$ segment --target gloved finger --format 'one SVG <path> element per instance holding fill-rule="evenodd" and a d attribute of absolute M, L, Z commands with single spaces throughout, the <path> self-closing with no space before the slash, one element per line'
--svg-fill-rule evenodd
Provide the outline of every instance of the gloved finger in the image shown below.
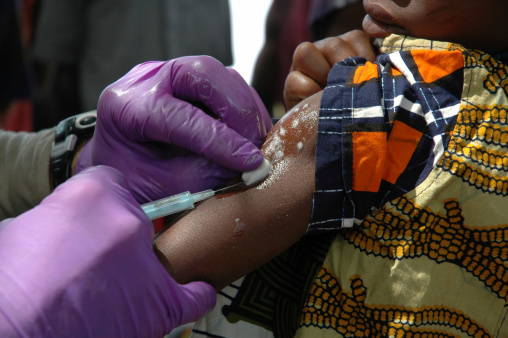
<path fill-rule="evenodd" d="M 305 75 L 298 71 L 291 71 L 286 79 L 284 90 L 284 100 L 286 109 L 289 110 L 302 101 L 323 89 L 320 85 L 311 78 Z"/>
<path fill-rule="evenodd" d="M 332 66 L 322 53 L 315 45 L 309 42 L 303 42 L 296 49 L 293 56 L 293 62 L 291 67 L 291 71 L 298 71 L 311 78 L 322 87 L 326 86 L 328 74 Z"/>
<path fill-rule="evenodd" d="M 241 82 L 245 82 L 245 80 L 235 69 L 230 67 L 226 67 L 227 71 L 235 78 L 236 78 L 237 81 Z"/>
<path fill-rule="evenodd" d="M 195 321 L 214 308 L 216 301 L 216 293 L 213 287 L 207 283 L 198 281 L 199 282 L 192 282 L 181 286 L 182 296 L 181 302 L 185 304 L 182 309 L 180 324 L 183 324 Z M 174 302 L 174 299 L 168 299 L 169 302 Z"/>
<path fill-rule="evenodd" d="M 222 184 L 227 180 L 239 176 L 238 170 L 229 169 L 203 156 L 195 154 L 188 154 L 184 156 L 178 157 L 178 162 L 170 159 L 159 161 L 157 166 L 149 170 L 147 175 L 158 177 L 159 181 L 157 184 L 143 185 L 144 187 L 136 190 L 142 192 L 142 199 L 137 199 L 144 202 L 150 201 L 150 196 L 159 196 L 159 198 L 188 190 L 192 193 L 216 187 Z M 167 175 L 168 171 L 174 173 L 173 175 Z"/>
<path fill-rule="evenodd" d="M 80 212 L 87 213 L 82 216 L 91 220 L 95 217 L 101 219 L 108 215 L 116 220 L 125 217 L 135 216 L 145 226 L 140 228 L 133 227 L 132 231 L 138 232 L 150 239 L 153 237 L 154 231 L 153 225 L 140 207 L 139 204 L 130 192 L 124 175 L 117 169 L 107 166 L 92 166 L 75 175 L 55 189 L 52 194 L 46 197 L 40 204 L 45 205 L 52 204 L 54 208 L 56 217 L 57 212 L 67 215 L 71 209 L 77 216 Z M 109 230 L 115 232 L 120 229 L 113 229 L 109 226 L 102 226 L 97 228 L 102 231 Z M 93 215 L 87 215 L 91 210 L 95 211 Z M 131 224 L 137 225 L 141 223 L 135 222 Z"/>
<path fill-rule="evenodd" d="M 107 185 L 119 185 L 127 189 L 127 182 L 123 173 L 117 169 L 112 167 L 106 166 L 95 166 L 86 169 L 82 172 L 80 176 L 75 175 L 68 180 L 72 180 L 79 181 L 90 180 L 94 180 L 98 181 L 102 184 Z"/>
<path fill-rule="evenodd" d="M 123 174 L 118 170 L 114 168 L 106 166 L 96 166 L 85 169 L 77 175 L 72 176 L 69 180 L 57 187 L 49 197 L 53 198 L 60 195 L 64 194 L 70 197 L 78 196 L 75 197 L 84 199 L 87 197 L 86 192 L 93 193 L 93 188 L 88 191 L 84 191 L 85 195 L 83 196 L 73 193 L 78 185 L 85 187 L 87 185 L 81 183 L 88 183 L 92 184 L 94 181 L 99 186 L 112 187 L 113 185 L 117 185 L 126 189 L 127 189 L 127 183 Z"/>
<path fill-rule="evenodd" d="M 239 133 L 246 138 L 254 142 L 261 142 L 259 134 L 259 126 L 256 115 L 258 108 L 247 83 L 243 80 L 231 75 L 224 65 L 211 57 L 198 56 L 176 59 L 171 66 L 171 74 L 168 78 L 172 80 L 173 96 L 182 100 L 192 102 L 201 102 L 213 111 L 226 125 Z M 179 66 L 185 61 L 185 67 Z"/>
<path fill-rule="evenodd" d="M 331 37 L 320 40 L 314 43 L 331 65 L 350 57 L 362 57 L 371 62 L 375 61 L 376 57 L 376 53 L 370 37 L 364 32 L 360 30 L 354 30 L 336 37 Z"/>
<path fill-rule="evenodd" d="M 259 95 L 254 88 L 250 86 L 251 87 L 249 87 L 256 102 L 256 103 L 259 108 L 262 121 L 262 125 L 264 126 L 264 131 L 265 135 L 270 131 L 273 126 L 273 124 L 270 116 L 264 104 L 259 96 Z"/>
<path fill-rule="evenodd" d="M 265 130 L 265 136 L 268 132 L 273 126 L 270 115 L 269 114 L 265 106 L 256 90 L 251 86 L 249 86 L 249 88 L 259 110 L 259 114 L 261 117 Z M 241 76 L 235 69 L 228 67 L 227 69 L 231 74 L 231 75 L 235 77 L 240 81 L 246 81 Z"/>
<path fill-rule="evenodd" d="M 242 172 L 256 169 L 262 162 L 262 153 L 257 146 L 224 123 L 211 117 L 198 108 L 187 102 L 175 99 L 170 106 L 154 114 L 147 116 L 142 124 L 143 128 L 142 133 L 145 141 L 157 141 L 176 145 L 192 152 L 203 156 L 227 168 Z M 190 113 L 184 114 L 178 114 L 182 109 Z M 167 126 L 181 126 L 178 128 L 171 128 Z"/>

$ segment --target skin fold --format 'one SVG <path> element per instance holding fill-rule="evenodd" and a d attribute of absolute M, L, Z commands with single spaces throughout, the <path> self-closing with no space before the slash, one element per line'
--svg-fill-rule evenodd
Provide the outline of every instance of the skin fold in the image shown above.
<path fill-rule="evenodd" d="M 258 185 L 242 191 L 219 195 L 202 203 L 178 220 L 155 240 L 154 247 L 159 257 L 172 277 L 181 284 L 196 280 L 207 281 L 219 290 L 280 254 L 301 238 L 305 234 L 311 214 L 315 172 L 315 154 L 319 107 L 321 96 L 320 92 L 296 106 L 277 123 L 269 133 L 261 149 L 264 155 L 273 165 L 273 169 L 269 176 Z"/>

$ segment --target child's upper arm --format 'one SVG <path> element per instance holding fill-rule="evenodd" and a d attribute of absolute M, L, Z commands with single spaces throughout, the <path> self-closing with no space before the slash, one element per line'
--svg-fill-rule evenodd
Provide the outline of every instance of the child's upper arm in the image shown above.
<path fill-rule="evenodd" d="M 265 158 L 272 162 L 273 169 L 270 175 L 259 185 L 235 194 L 219 195 L 204 202 L 179 220 L 156 239 L 155 243 L 156 251 L 172 276 L 180 283 L 185 283 L 195 280 L 205 280 L 212 284 L 216 289 L 220 289 L 275 257 L 296 242 L 306 232 L 311 213 L 314 185 L 316 136 L 321 92 L 298 105 L 273 127 L 262 148 Z"/>

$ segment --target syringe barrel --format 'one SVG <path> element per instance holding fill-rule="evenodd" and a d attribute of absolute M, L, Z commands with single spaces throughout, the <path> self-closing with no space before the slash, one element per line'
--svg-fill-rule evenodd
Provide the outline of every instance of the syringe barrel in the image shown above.
<path fill-rule="evenodd" d="M 194 204 L 193 199 L 190 192 L 187 191 L 180 194 L 175 195 L 152 202 L 145 204 L 141 206 L 143 210 L 148 216 L 151 220 L 159 218 L 165 216 L 177 213 L 185 210 L 194 208 Z"/>

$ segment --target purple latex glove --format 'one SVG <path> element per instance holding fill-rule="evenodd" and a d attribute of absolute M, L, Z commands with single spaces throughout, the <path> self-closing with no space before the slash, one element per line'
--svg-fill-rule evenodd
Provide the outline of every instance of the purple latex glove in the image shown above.
<path fill-rule="evenodd" d="M 77 172 L 92 165 L 107 165 L 116 168 L 124 173 L 135 198 L 142 203 L 189 190 L 195 192 L 216 187 L 241 172 L 254 170 L 261 164 L 262 154 L 258 148 L 272 125 L 268 113 L 255 92 L 234 70 L 224 67 L 219 61 L 207 56 L 190 56 L 163 62 L 148 62 L 137 66 L 119 80 L 106 88 L 100 97 L 98 105 L 98 119 L 93 138 L 85 147 L 78 159 Z M 195 105 L 205 106 L 221 119 L 213 118 Z"/>
<path fill-rule="evenodd" d="M 200 281 L 179 286 L 168 274 L 152 250 L 153 226 L 126 187 L 126 183 L 121 173 L 113 168 L 98 166 L 82 172 L 61 185 L 37 207 L 15 218 L 0 222 L 0 337 L 22 336 L 31 337 L 67 336 L 71 337 L 92 336 L 116 337 L 131 336 L 161 337 L 180 324 L 195 320 L 213 307 L 215 300 L 215 292 L 212 286 Z"/>

